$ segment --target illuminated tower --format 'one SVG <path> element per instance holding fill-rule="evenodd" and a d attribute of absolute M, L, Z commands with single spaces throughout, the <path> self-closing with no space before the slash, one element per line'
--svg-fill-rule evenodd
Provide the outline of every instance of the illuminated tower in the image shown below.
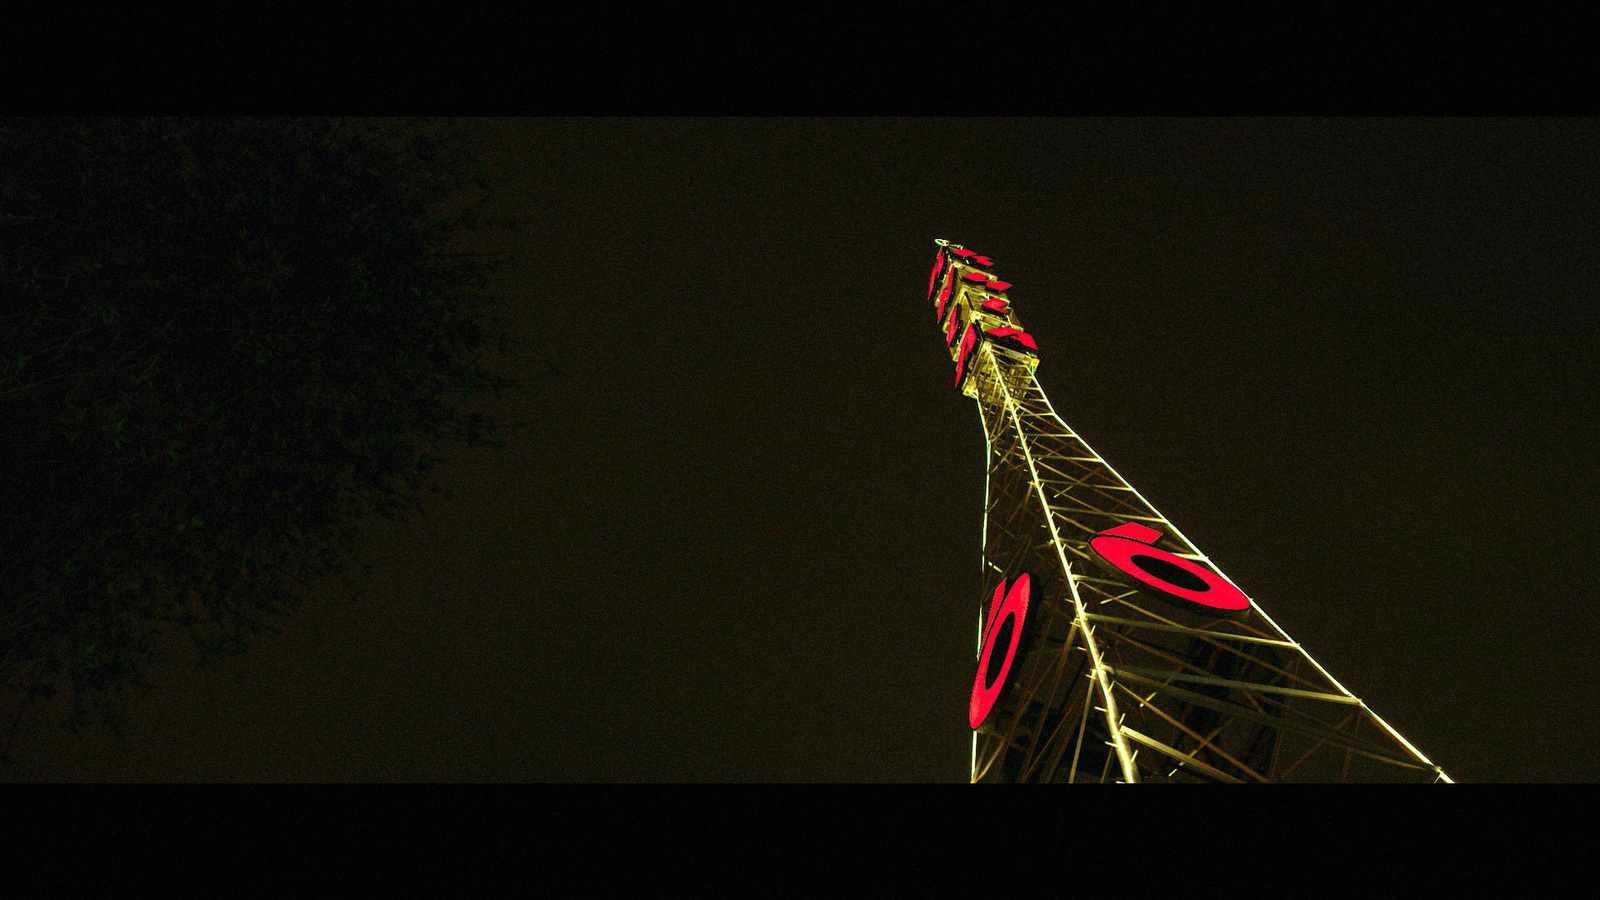
<path fill-rule="evenodd" d="M 1444 772 L 1338 683 L 1057 416 L 1034 376 L 1040 348 L 1017 320 L 990 258 L 939 240 L 927 295 L 955 364 L 955 387 L 976 400 L 987 441 L 988 462 L 977 668 L 970 703 L 973 781 L 1079 782 L 1088 781 L 1450 781 Z"/>

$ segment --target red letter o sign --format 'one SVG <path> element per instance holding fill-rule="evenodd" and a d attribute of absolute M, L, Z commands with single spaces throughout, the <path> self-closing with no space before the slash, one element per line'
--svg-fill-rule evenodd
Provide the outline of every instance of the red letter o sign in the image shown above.
<path fill-rule="evenodd" d="M 997 586 L 985 628 L 985 641 L 979 660 L 969 708 L 969 723 L 977 730 L 988 717 L 1006 684 L 1020 643 L 1029 610 L 1031 583 L 1029 575 L 1021 574 L 1007 594 L 1004 577 Z"/>
<path fill-rule="evenodd" d="M 1239 612 L 1249 608 L 1250 601 L 1239 589 L 1213 571 L 1197 563 L 1152 546 L 1162 533 L 1137 523 L 1128 523 L 1099 533 L 1090 542 L 1091 547 L 1106 561 L 1144 586 L 1161 594 L 1224 612 Z"/>

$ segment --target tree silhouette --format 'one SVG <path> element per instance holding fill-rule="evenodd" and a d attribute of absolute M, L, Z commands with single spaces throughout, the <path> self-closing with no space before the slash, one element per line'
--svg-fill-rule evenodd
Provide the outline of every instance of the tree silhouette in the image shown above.
<path fill-rule="evenodd" d="M 350 585 L 352 551 L 361 519 L 416 510 L 429 473 L 448 446 L 496 446 L 490 417 L 464 411 L 463 401 L 517 385 L 485 368 L 484 357 L 506 338 L 487 291 L 493 260 L 462 248 L 462 237 L 479 227 L 487 190 L 458 128 L 435 123 L 308 120 L 90 120 L 0 122 L 0 665 L 11 732 L 37 702 L 70 691 L 72 728 L 106 715 L 119 691 L 140 685 L 158 629 L 192 636 L 203 661 L 242 649 L 250 637 L 334 577 Z"/>

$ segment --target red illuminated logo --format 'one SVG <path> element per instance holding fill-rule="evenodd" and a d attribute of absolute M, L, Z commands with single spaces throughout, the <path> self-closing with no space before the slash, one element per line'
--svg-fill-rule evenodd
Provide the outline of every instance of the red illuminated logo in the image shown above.
<path fill-rule="evenodd" d="M 997 585 L 984 628 L 984 642 L 978 665 L 969 707 L 969 721 L 973 729 L 979 728 L 988 717 L 1005 687 L 1019 649 L 1030 606 L 1031 580 L 1029 574 L 1021 574 L 1007 593 L 1004 577 Z"/>
<path fill-rule="evenodd" d="M 988 298 L 981 304 L 982 308 L 991 313 L 998 315 L 1005 315 L 1009 314 L 1009 310 L 1006 299 L 1000 298 Z"/>
<path fill-rule="evenodd" d="M 978 271 L 974 271 L 963 274 L 962 279 L 969 282 L 975 286 L 982 286 L 985 290 L 995 293 L 1001 293 L 1009 289 L 1014 284 L 993 278 L 988 274 Z"/>
<path fill-rule="evenodd" d="M 1091 539 L 1090 545 L 1101 558 L 1119 571 L 1135 579 L 1142 586 L 1161 596 L 1200 605 L 1216 612 L 1235 614 L 1248 609 L 1251 602 L 1238 588 L 1207 567 L 1153 546 L 1162 536 L 1161 532 L 1137 523 L 1128 523 L 1101 532 Z"/>
<path fill-rule="evenodd" d="M 943 288 L 939 294 L 937 302 L 937 314 L 941 322 L 943 322 L 946 310 L 946 305 L 950 297 L 955 283 L 955 279 L 953 274 L 955 270 L 953 266 L 951 268 L 952 275 L 947 279 Z"/>
<path fill-rule="evenodd" d="M 957 358 L 956 387 L 960 389 L 969 370 L 969 359 L 978 342 L 978 334 L 975 324 L 969 324 L 962 337 L 960 350 Z"/>
<path fill-rule="evenodd" d="M 1038 350 L 1035 340 L 1025 332 L 1019 329 L 1007 327 L 986 329 L 985 335 L 995 342 L 1014 350 L 1021 352 L 1037 354 Z"/>
<path fill-rule="evenodd" d="M 990 258 L 966 249 L 953 250 L 953 255 L 960 258 L 967 264 L 979 266 L 985 268 L 992 268 L 993 262 Z"/>
<path fill-rule="evenodd" d="M 944 252 L 941 248 L 936 258 L 936 261 L 930 276 L 930 281 L 927 294 L 930 301 L 932 300 L 939 276 L 945 264 L 945 257 Z"/>
<path fill-rule="evenodd" d="M 946 331 L 947 346 L 954 346 L 960 324 L 960 316 L 953 307 L 949 316 Z"/>

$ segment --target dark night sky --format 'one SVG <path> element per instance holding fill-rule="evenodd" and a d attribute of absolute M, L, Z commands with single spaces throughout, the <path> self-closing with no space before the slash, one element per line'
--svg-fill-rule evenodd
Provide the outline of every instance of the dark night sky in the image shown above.
<path fill-rule="evenodd" d="M 503 208 L 532 222 L 509 240 L 504 288 L 522 347 L 511 363 L 530 374 L 552 357 L 561 369 L 538 396 L 503 404 L 506 418 L 542 417 L 498 454 L 463 454 L 444 474 L 458 494 L 424 520 L 375 529 L 373 597 L 312 606 L 243 660 L 202 676 L 164 665 L 156 694 L 129 704 L 126 738 L 45 736 L 28 745 L 14 778 L 112 780 L 964 780 L 985 451 L 973 403 L 950 388 L 953 370 L 922 297 L 936 236 L 991 254 L 1042 354 L 1039 378 L 1064 418 L 1342 682 L 1460 781 L 1600 780 L 1597 666 L 1595 466 L 1600 123 L 1587 121 L 1210 121 L 478 121 Z"/>

